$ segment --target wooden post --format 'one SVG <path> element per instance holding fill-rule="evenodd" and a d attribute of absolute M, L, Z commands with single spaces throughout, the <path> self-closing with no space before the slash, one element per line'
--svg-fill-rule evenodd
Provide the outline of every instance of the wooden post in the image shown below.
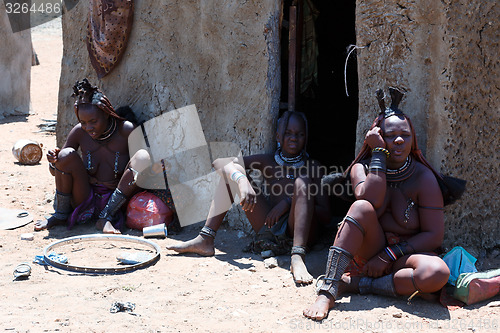
<path fill-rule="evenodd" d="M 296 53 L 296 42 L 297 38 L 296 34 L 297 22 L 297 11 L 296 0 L 291 5 L 289 11 L 289 40 L 288 55 L 289 59 L 288 66 L 288 111 L 295 111 L 296 98 L 296 60 L 297 62 Z"/>
<path fill-rule="evenodd" d="M 288 78 L 288 111 L 296 111 L 296 107 L 298 96 L 300 80 L 300 71 L 301 49 L 302 27 L 302 0 L 294 0 L 290 7 L 289 24 L 289 49 Z"/>

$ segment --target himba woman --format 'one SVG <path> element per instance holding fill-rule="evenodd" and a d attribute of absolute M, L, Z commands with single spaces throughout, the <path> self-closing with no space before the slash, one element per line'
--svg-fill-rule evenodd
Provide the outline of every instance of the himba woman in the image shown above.
<path fill-rule="evenodd" d="M 363 294 L 371 293 L 390 296 L 411 295 L 417 293 L 433 293 L 440 290 L 447 282 L 449 275 L 449 268 L 433 251 L 442 245 L 444 230 L 443 197 L 436 177 L 441 177 L 427 162 L 418 148 L 414 129 L 409 118 L 399 110 L 398 106 L 403 94 L 395 88 L 390 88 L 392 103 L 389 109 L 385 107 L 382 90 L 377 91 L 381 112 L 366 135 L 363 147 L 349 168 L 352 186 L 356 201 L 352 204 L 340 226 L 329 252 L 325 276 L 319 289 L 315 303 L 302 312 L 306 317 L 316 320 L 324 319 L 341 292 L 351 292 Z"/>
<path fill-rule="evenodd" d="M 227 207 L 222 207 L 221 199 L 232 188 L 239 196 L 241 205 L 255 232 L 259 232 L 264 226 L 270 229 L 274 235 L 281 235 L 286 232 L 294 238 L 291 253 L 291 271 L 297 284 L 310 284 L 313 279 L 307 270 L 305 263 L 306 246 L 313 233 L 311 227 L 316 223 L 327 223 L 330 217 L 328 197 L 319 192 L 320 180 L 324 173 L 318 162 L 309 158 L 306 152 L 307 134 L 307 122 L 303 113 L 286 111 L 279 120 L 276 136 L 279 148 L 274 154 L 260 154 L 243 157 L 243 162 L 236 158 L 218 159 L 213 163 L 214 167 L 228 182 L 220 181 L 205 224 L 196 238 L 167 248 L 181 253 L 188 252 L 208 256 L 214 255 L 214 239 L 226 213 Z M 264 188 L 254 187 L 251 180 L 245 176 L 245 169 L 255 170 L 263 176 Z"/>
<path fill-rule="evenodd" d="M 66 224 L 69 229 L 76 224 L 97 221 L 96 227 L 106 233 L 120 233 L 120 229 L 124 226 L 124 217 L 120 210 L 129 197 L 135 193 L 138 189 L 134 181 L 137 173 L 135 169 L 140 168 L 144 161 L 149 159 L 149 155 L 144 156 L 142 150 L 135 154 L 133 159 L 129 163 L 128 137 L 134 128 L 134 124 L 118 115 L 108 99 L 98 88 L 91 85 L 86 78 L 76 83 L 73 88 L 76 99 L 74 106 L 74 111 L 79 122 L 70 132 L 63 147 L 50 150 L 47 154 L 51 174 L 55 177 L 56 191 L 55 212 L 49 219 L 35 222 L 35 230 L 39 231 L 57 225 Z M 81 156 L 77 153 L 80 147 Z"/>

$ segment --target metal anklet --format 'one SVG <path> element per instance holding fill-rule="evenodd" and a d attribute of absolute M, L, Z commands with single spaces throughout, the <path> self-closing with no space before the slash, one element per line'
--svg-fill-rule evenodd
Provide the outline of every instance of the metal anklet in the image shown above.
<path fill-rule="evenodd" d="M 341 278 L 347 267 L 353 258 L 352 254 L 345 250 L 339 247 L 335 246 L 331 246 L 329 250 L 328 258 L 326 267 L 326 271 L 325 275 L 323 279 L 323 283 L 317 290 L 318 293 L 325 292 L 329 293 L 335 301 L 337 299 L 339 290 L 339 285 Z"/>
<path fill-rule="evenodd" d="M 200 235 L 209 236 L 207 237 L 215 238 L 216 234 L 216 231 L 211 228 L 207 226 L 205 226 L 201 229 L 200 234 Z"/>
<path fill-rule="evenodd" d="M 304 246 L 292 246 L 291 251 L 291 255 L 292 255 L 296 254 L 305 256 L 306 254 L 306 247 Z"/>

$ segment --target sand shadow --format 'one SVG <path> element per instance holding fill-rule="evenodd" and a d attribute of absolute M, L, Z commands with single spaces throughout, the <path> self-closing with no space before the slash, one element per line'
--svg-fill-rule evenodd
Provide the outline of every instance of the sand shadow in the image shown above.
<path fill-rule="evenodd" d="M 17 122 L 27 122 L 28 120 L 29 115 L 11 115 L 7 116 L 3 117 L 5 118 L 0 119 L 0 125 L 5 124 Z"/>

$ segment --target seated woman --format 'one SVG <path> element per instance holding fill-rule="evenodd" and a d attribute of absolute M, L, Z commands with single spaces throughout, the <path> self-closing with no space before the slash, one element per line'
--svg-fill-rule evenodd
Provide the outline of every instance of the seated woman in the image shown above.
<path fill-rule="evenodd" d="M 255 232 L 259 232 L 265 225 L 275 235 L 281 235 L 287 232 L 293 236 L 293 245 L 291 253 L 291 270 L 296 283 L 311 283 L 313 279 L 307 270 L 304 259 L 312 225 L 316 222 L 327 223 L 330 217 L 328 197 L 319 192 L 321 178 L 325 172 L 318 162 L 309 158 L 305 150 L 307 139 L 307 121 L 302 113 L 286 111 L 278 121 L 277 138 L 279 146 L 275 154 L 261 154 L 244 157 L 242 165 L 238 164 L 238 159 L 233 158 L 216 160 L 213 164 L 216 169 L 228 182 L 220 181 L 205 224 L 198 236 L 192 240 L 166 248 L 182 253 L 187 252 L 208 256 L 214 255 L 214 239 L 228 208 L 223 205 L 221 198 L 231 189 L 231 185 L 236 183 L 241 205 Z M 264 180 L 264 187 L 269 196 L 264 195 L 262 188 L 254 187 L 249 179 L 244 174 L 246 168 L 261 173 Z"/>
<path fill-rule="evenodd" d="M 382 91 L 377 93 L 382 111 L 366 135 L 364 144 L 361 151 L 349 168 L 353 190 L 356 200 L 349 209 L 347 215 L 341 223 L 333 244 L 329 252 L 325 276 L 315 303 L 303 312 L 306 317 L 316 320 L 324 319 L 341 292 L 353 292 L 363 294 L 371 293 L 390 296 L 411 295 L 417 293 L 433 293 L 441 289 L 447 282 L 449 275 L 449 268 L 433 251 L 442 245 L 444 230 L 443 199 L 436 177 L 440 177 L 427 162 L 418 148 L 415 132 L 409 118 L 397 108 L 403 94 L 394 88 L 390 88 L 392 100 L 391 108 L 385 108 Z"/>
<path fill-rule="evenodd" d="M 69 229 L 77 223 L 83 223 L 97 220 L 96 227 L 106 233 L 120 233 L 120 229 L 124 226 L 124 217 L 119 210 L 130 196 L 138 190 L 135 184 L 137 169 L 143 170 L 149 161 L 149 156 L 146 151 L 141 150 L 135 154 L 133 159 L 129 161 L 128 137 L 134 128 L 133 124 L 118 115 L 106 96 L 86 79 L 76 83 L 73 89 L 76 98 L 74 109 L 79 122 L 70 132 L 62 149 L 57 148 L 49 151 L 47 155 L 51 174 L 55 177 L 56 190 L 55 213 L 47 220 L 35 222 L 35 231 L 43 230 L 59 224 L 67 224 Z M 80 148 L 82 157 L 76 152 Z"/>

